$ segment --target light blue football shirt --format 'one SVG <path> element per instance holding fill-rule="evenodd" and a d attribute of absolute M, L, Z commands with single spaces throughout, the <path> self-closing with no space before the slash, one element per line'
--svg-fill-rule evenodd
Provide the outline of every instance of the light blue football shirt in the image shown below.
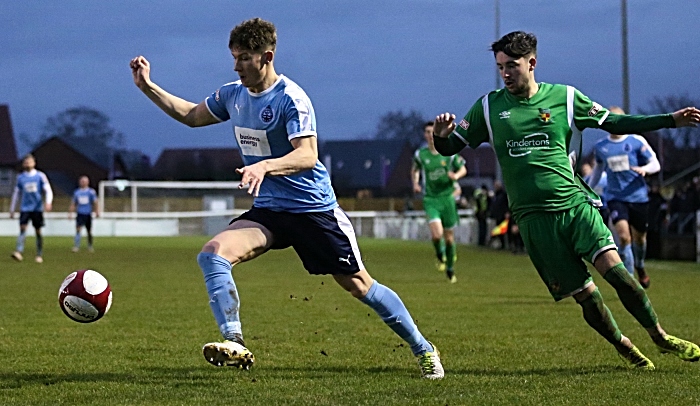
<path fill-rule="evenodd" d="M 605 190 L 607 186 L 607 176 L 606 172 L 602 172 L 601 176 L 597 184 L 592 190 L 601 198 L 602 207 L 607 207 L 607 201 L 605 197 Z M 592 180 L 592 173 L 583 178 L 586 183 L 590 185 Z"/>
<path fill-rule="evenodd" d="M 76 206 L 76 213 L 83 215 L 91 215 L 94 204 L 97 197 L 96 192 L 93 188 L 88 187 L 84 189 L 79 188 L 74 191 L 73 198 L 73 202 Z"/>
<path fill-rule="evenodd" d="M 223 86 L 206 99 L 206 106 L 214 117 L 222 122 L 230 120 L 234 135 L 246 166 L 268 159 L 281 157 L 294 150 L 290 141 L 295 137 L 317 136 L 315 114 L 310 100 L 301 87 L 281 74 L 278 80 L 262 93 L 252 93 L 238 81 Z M 254 207 L 297 213 L 332 210 L 338 206 L 327 169 L 317 160 L 313 169 L 286 176 L 266 176 L 261 185 L 259 194 L 254 200 Z"/>
<path fill-rule="evenodd" d="M 42 212 L 44 208 L 43 205 L 43 194 L 46 189 L 50 188 L 47 177 L 43 172 L 36 170 L 32 170 L 30 171 L 25 171 L 18 175 L 17 179 L 16 192 L 21 194 L 20 207 L 20 212 Z"/>
<path fill-rule="evenodd" d="M 641 203 L 648 202 L 647 186 L 643 176 L 633 171 L 630 167 L 638 167 L 646 165 L 654 158 L 655 154 L 645 139 L 638 135 L 626 135 L 616 141 L 608 137 L 596 143 L 595 148 L 596 164 L 602 165 L 607 175 L 607 185 L 605 189 L 605 201 L 613 200 L 631 203 Z"/>

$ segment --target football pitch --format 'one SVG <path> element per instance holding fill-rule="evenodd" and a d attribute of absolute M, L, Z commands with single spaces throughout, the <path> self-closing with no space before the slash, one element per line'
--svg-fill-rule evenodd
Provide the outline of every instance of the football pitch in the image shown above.
<path fill-rule="evenodd" d="M 457 268 L 459 283 L 452 285 L 435 270 L 430 242 L 360 239 L 365 265 L 372 276 L 399 293 L 424 334 L 440 349 L 447 377 L 440 381 L 423 381 L 411 352 L 371 309 L 344 292 L 329 276 L 309 276 L 292 250 L 272 251 L 253 261 L 233 268 L 241 299 L 241 315 L 247 347 L 256 355 L 256 365 L 249 371 L 209 366 L 200 353 L 203 343 L 220 340 L 196 258 L 206 237 L 95 239 L 96 253 L 70 253 L 72 238 L 45 238 L 44 264 L 33 263 L 34 239 L 28 238 L 25 262 L 15 263 L 10 258 L 15 238 L 0 238 L 0 390 L 0 405 L 380 405 L 640 405 L 700 405 L 700 363 L 685 363 L 669 355 L 660 355 L 644 331 L 623 308 L 612 288 L 596 275 L 596 280 L 621 329 L 658 367 L 654 372 L 627 371 L 612 347 L 585 324 L 579 307 L 571 299 L 555 304 L 526 256 L 459 246 Z M 649 294 L 663 326 L 671 333 L 700 343 L 700 265 L 685 262 L 647 261 L 652 283 Z M 61 313 L 57 299 L 59 284 L 72 270 L 95 269 L 109 279 L 114 295 L 112 308 L 104 318 L 93 324 L 76 324 Z"/>

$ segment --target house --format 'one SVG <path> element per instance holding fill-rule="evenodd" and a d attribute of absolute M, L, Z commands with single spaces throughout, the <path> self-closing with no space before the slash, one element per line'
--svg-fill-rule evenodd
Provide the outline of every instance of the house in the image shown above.
<path fill-rule="evenodd" d="M 169 148 L 162 151 L 153 168 L 154 177 L 159 180 L 196 181 L 223 181 L 240 180 L 240 175 L 236 173 L 234 169 L 243 167 L 244 163 L 238 149 L 232 148 Z"/>
<path fill-rule="evenodd" d="M 329 171 L 334 189 L 338 196 L 355 196 L 359 193 L 376 197 L 385 196 L 409 196 L 412 192 L 410 173 L 413 154 L 413 150 L 408 142 L 404 140 L 344 140 L 340 141 L 327 141 L 320 146 L 319 158 Z"/>
<path fill-rule="evenodd" d="M 16 169 L 19 161 L 8 105 L 0 105 L 0 197 L 6 197 L 12 195 L 16 174 Z"/>
<path fill-rule="evenodd" d="M 118 178 L 129 179 L 148 179 L 147 175 L 150 173 L 150 165 L 148 157 L 137 151 L 97 149 L 93 148 L 89 145 L 69 142 L 62 138 L 53 137 L 44 141 L 31 152 L 37 160 L 37 168 L 46 173 L 52 185 L 54 193 L 70 195 L 77 185 L 77 179 L 84 174 L 90 178 L 90 186 L 97 189 L 99 181 Z"/>

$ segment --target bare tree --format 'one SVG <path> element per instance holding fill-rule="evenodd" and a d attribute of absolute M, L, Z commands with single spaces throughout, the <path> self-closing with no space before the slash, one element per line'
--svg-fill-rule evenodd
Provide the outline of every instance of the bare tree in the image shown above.
<path fill-rule="evenodd" d="M 648 109 L 640 109 L 640 113 L 644 115 L 670 113 L 689 106 L 700 106 L 700 101 L 694 99 L 687 95 L 671 95 L 663 97 L 656 96 L 650 101 Z M 664 129 L 658 131 L 659 135 L 666 140 L 672 141 L 677 148 L 697 148 L 700 144 L 700 128 L 694 127 L 685 127 L 677 129 Z"/>
<path fill-rule="evenodd" d="M 654 146 L 662 166 L 663 173 L 659 174 L 661 180 L 671 177 L 700 162 L 700 128 L 694 127 L 684 127 L 676 129 L 663 129 L 646 135 L 650 142 Z M 663 97 L 654 97 L 649 103 L 649 107 L 645 109 L 639 109 L 640 113 L 644 115 L 670 113 L 689 106 L 700 106 L 700 101 L 694 99 L 687 95 L 672 95 Z"/>
<path fill-rule="evenodd" d="M 96 150 L 108 150 L 124 147 L 124 138 L 122 133 L 111 127 L 109 118 L 102 112 L 88 107 L 81 106 L 70 108 L 47 119 L 39 136 L 33 139 L 26 134 L 21 134 L 21 141 L 33 149 L 46 140 L 53 137 L 59 137 L 73 145 L 79 144 L 89 145 Z"/>
<path fill-rule="evenodd" d="M 374 138 L 379 139 L 397 139 L 409 141 L 412 146 L 418 146 L 423 140 L 423 127 L 426 121 L 422 113 L 412 109 L 407 112 L 400 110 L 387 112 L 380 117 L 376 132 Z"/>

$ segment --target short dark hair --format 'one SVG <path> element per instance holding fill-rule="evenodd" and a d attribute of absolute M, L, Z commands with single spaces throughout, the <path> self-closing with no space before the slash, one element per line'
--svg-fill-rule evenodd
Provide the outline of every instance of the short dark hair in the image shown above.
<path fill-rule="evenodd" d="M 434 121 L 428 121 L 424 123 L 423 127 L 424 131 L 426 127 L 430 126 L 434 126 Z"/>
<path fill-rule="evenodd" d="M 239 48 L 257 52 L 270 50 L 275 51 L 277 39 L 276 29 L 273 23 L 258 18 L 254 18 L 245 21 L 233 28 L 230 34 L 229 43 L 229 49 Z"/>
<path fill-rule="evenodd" d="M 498 52 L 503 52 L 507 55 L 514 58 L 520 58 L 532 54 L 536 56 L 537 50 L 537 39 L 535 35 L 531 33 L 526 33 L 522 31 L 515 31 L 505 35 L 490 45 L 495 57 Z"/>

